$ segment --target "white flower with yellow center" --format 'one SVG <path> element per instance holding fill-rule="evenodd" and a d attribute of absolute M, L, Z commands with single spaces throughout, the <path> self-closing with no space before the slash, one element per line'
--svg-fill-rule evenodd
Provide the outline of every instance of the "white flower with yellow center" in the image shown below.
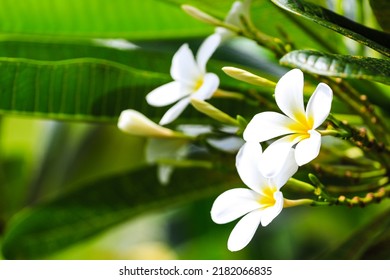
<path fill-rule="evenodd" d="M 321 134 L 316 130 L 325 120 L 330 112 L 332 99 L 333 95 L 330 87 L 324 83 L 320 83 L 309 100 L 305 111 L 303 96 L 304 79 L 302 71 L 298 69 L 293 69 L 284 75 L 278 82 L 275 89 L 275 97 L 277 105 L 285 115 L 275 112 L 263 112 L 254 116 L 245 129 L 243 136 L 245 141 L 256 142 L 262 142 L 281 136 L 281 138 L 273 142 L 264 152 L 262 156 L 261 167 L 263 174 L 268 177 L 278 172 L 291 147 L 295 146 L 295 160 L 299 166 L 306 164 L 318 156 L 321 144 Z"/>
<path fill-rule="evenodd" d="M 212 219 L 215 223 L 222 224 L 230 222 L 237 219 L 242 216 L 241 220 L 237 223 L 230 235 L 228 241 L 228 249 L 231 251 L 238 251 L 245 247 L 252 239 L 259 225 L 266 226 L 282 211 L 284 200 L 283 195 L 280 189 L 297 170 L 298 166 L 293 158 L 293 148 L 289 153 L 279 172 L 276 176 L 269 178 L 264 177 L 260 171 L 259 165 L 262 152 L 260 144 L 253 142 L 247 142 L 242 147 L 237 155 L 236 162 L 237 171 L 242 181 L 251 189 L 243 188 L 238 188 L 229 190 L 221 194 L 215 201 L 211 210 L 211 215 Z"/>
<path fill-rule="evenodd" d="M 215 45 L 219 44 L 219 37 L 214 37 L 204 42 L 200 47 L 197 53 L 196 60 L 187 43 L 182 45 L 173 57 L 170 73 L 174 81 L 161 86 L 155 89 L 146 96 L 147 103 L 153 106 L 160 107 L 172 104 L 176 102 L 164 115 L 160 121 L 160 125 L 165 125 L 175 120 L 184 110 L 190 102 L 191 97 L 201 100 L 205 100 L 211 98 L 214 93 L 217 89 L 219 85 L 219 78 L 215 73 L 206 73 L 206 64 L 215 50 Z"/>

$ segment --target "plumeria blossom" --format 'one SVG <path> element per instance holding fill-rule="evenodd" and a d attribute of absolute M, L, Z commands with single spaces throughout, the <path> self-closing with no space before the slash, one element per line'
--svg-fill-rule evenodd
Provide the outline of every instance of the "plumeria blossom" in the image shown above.
<path fill-rule="evenodd" d="M 236 225 L 230 235 L 228 241 L 228 249 L 231 251 L 238 251 L 245 247 L 252 239 L 259 225 L 266 226 L 282 211 L 284 200 L 281 188 L 293 174 L 297 171 L 298 167 L 293 157 L 293 149 L 291 149 L 278 174 L 273 177 L 265 178 L 260 170 L 260 163 L 262 151 L 260 144 L 253 142 L 247 142 L 242 147 L 238 153 L 236 159 L 236 165 L 238 173 L 243 182 L 250 188 L 238 188 L 229 190 L 218 196 L 213 205 L 211 211 L 212 220 L 216 223 L 221 224 L 227 223 L 242 217 Z"/>
<path fill-rule="evenodd" d="M 219 85 L 219 79 L 216 74 L 206 72 L 206 65 L 211 56 L 214 52 L 216 48 L 212 46 L 218 45 L 219 41 L 219 37 L 213 37 L 205 41 L 200 47 L 195 58 L 187 43 L 182 45 L 173 57 L 170 73 L 174 81 L 170 82 L 159 87 L 150 92 L 146 97 L 147 103 L 153 106 L 159 107 L 177 103 L 170 108 L 164 115 L 160 121 L 160 125 L 165 125 L 175 120 L 184 110 L 190 102 L 190 98 L 194 98 L 204 100 L 211 98 L 214 93 L 217 89 Z"/>
<path fill-rule="evenodd" d="M 330 86 L 320 82 L 309 100 L 305 111 L 303 96 L 304 79 L 302 71 L 298 69 L 293 69 L 284 75 L 278 82 L 275 89 L 275 98 L 278 106 L 284 114 L 273 112 L 263 112 L 254 116 L 245 129 L 243 136 L 246 141 L 263 142 L 277 137 L 284 136 L 269 145 L 262 155 L 261 168 L 265 176 L 272 176 L 281 168 L 281 164 L 290 152 L 291 147 L 295 146 L 295 152 L 294 156 L 296 161 L 299 166 L 306 164 L 318 156 L 321 144 L 321 134 L 316 130 L 325 120 L 330 112 L 332 99 L 333 95 Z"/>

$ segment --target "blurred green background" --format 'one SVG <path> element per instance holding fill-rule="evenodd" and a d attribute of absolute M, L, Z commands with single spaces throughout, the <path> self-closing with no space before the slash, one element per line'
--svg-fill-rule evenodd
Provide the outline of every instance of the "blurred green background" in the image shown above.
<path fill-rule="evenodd" d="M 144 97 L 150 90 L 170 80 L 169 69 L 172 55 L 182 43 L 189 42 L 194 51 L 204 38 L 213 32 L 213 28 L 186 15 L 180 8 L 180 3 L 192 4 L 220 18 L 225 16 L 234 1 L 176 0 L 53 1 L 45 0 L 0 0 L 0 72 L 1 78 L 0 160 L 0 244 L 4 258 L 39 259 L 316 259 L 321 258 L 350 259 L 354 258 L 385 259 L 389 257 L 388 215 L 390 210 L 388 201 L 362 208 L 332 207 L 301 207 L 285 209 L 268 227 L 259 229 L 250 244 L 240 252 L 232 253 L 227 250 L 227 239 L 235 223 L 216 225 L 211 221 L 210 210 L 214 199 L 225 189 L 243 186 L 233 167 L 215 175 L 209 170 L 175 170 L 169 186 L 158 185 L 155 166 L 146 164 L 144 152 L 147 139 L 124 134 L 117 129 L 116 122 L 121 110 L 133 107 L 157 121 L 165 110 L 147 106 Z M 297 48 L 329 50 L 329 46 L 338 53 L 382 57 L 378 53 L 326 28 L 300 18 L 293 19 L 269 1 L 254 0 L 251 12 L 255 24 L 263 33 L 292 40 Z M 227 65 L 239 65 L 275 81 L 286 71 L 271 52 L 245 39 L 235 39 L 218 50 L 207 67 L 221 76 L 221 85 L 226 89 L 238 91 L 255 90 L 251 86 L 232 80 L 219 69 Z M 309 1 L 324 6 L 370 27 L 380 29 L 368 1 L 335 1 Z M 233 115 L 239 113 L 249 117 L 257 112 L 242 105 L 219 101 L 218 105 Z M 77 82 L 90 98 L 74 109 L 66 94 L 78 87 Z M 208 122 L 191 107 L 178 122 L 183 123 Z M 101 74 L 110 73 L 108 80 L 89 82 L 90 72 L 103 66 Z M 47 108 L 40 103 L 46 93 L 53 101 L 53 108 Z M 78 59 L 92 68 L 73 68 L 71 59 Z M 49 85 L 35 77 L 47 74 L 53 83 Z M 12 103 L 7 96 L 16 90 L 22 93 Z M 389 95 L 387 86 L 374 84 L 380 93 Z M 54 68 L 64 72 L 62 78 L 52 78 Z M 345 108 L 336 102 L 336 111 L 345 114 Z M 83 80 L 70 80 L 83 72 Z M 227 162 L 233 164 L 234 155 L 228 155 Z M 312 37 L 313 32 L 326 43 Z M 193 181 L 187 174 L 200 178 Z M 62 81 L 65 76 L 71 81 Z"/>

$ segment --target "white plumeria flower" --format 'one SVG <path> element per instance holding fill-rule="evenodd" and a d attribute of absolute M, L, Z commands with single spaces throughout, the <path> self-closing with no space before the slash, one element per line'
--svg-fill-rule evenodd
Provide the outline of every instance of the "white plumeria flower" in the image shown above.
<path fill-rule="evenodd" d="M 281 188 L 293 174 L 297 171 L 298 167 L 293 158 L 293 148 L 290 152 L 280 171 L 276 176 L 269 178 L 264 177 L 259 169 L 260 157 L 262 150 L 259 143 L 251 142 L 246 142 L 242 147 L 237 155 L 236 162 L 237 171 L 242 181 L 251 189 L 243 188 L 238 188 L 229 190 L 218 196 L 213 205 L 211 211 L 211 215 L 212 219 L 215 223 L 222 224 L 230 222 L 242 216 L 241 220 L 237 223 L 230 235 L 228 241 L 228 249 L 231 251 L 238 251 L 245 247 L 252 239 L 259 225 L 266 226 L 282 211 L 284 200 Z"/>
<path fill-rule="evenodd" d="M 309 100 L 305 111 L 303 96 L 304 79 L 302 71 L 298 69 L 293 69 L 284 75 L 278 82 L 275 89 L 275 97 L 277 105 L 285 115 L 275 112 L 263 112 L 254 116 L 247 126 L 243 134 L 244 140 L 248 141 L 263 142 L 283 135 L 283 137 L 273 142 L 264 152 L 262 156 L 261 168 L 265 176 L 273 176 L 280 168 L 282 163 L 287 156 L 291 148 L 295 145 L 295 160 L 299 166 L 306 164 L 318 156 L 321 144 L 321 134 L 316 130 L 325 120 L 330 112 L 332 99 L 333 95 L 330 86 L 320 82 Z"/>
<path fill-rule="evenodd" d="M 155 89 L 146 96 L 147 104 L 158 107 L 169 105 L 176 102 L 164 115 L 160 121 L 160 125 L 165 125 L 175 120 L 184 110 L 190 102 L 190 98 L 194 98 L 204 100 L 211 98 L 214 93 L 217 89 L 219 85 L 219 78 L 215 73 L 206 73 L 206 65 L 211 56 L 214 52 L 216 48 L 214 46 L 219 44 L 219 37 L 211 37 L 200 46 L 196 56 L 196 60 L 187 43 L 182 45 L 173 57 L 170 73 L 174 81 L 161 86 Z"/>

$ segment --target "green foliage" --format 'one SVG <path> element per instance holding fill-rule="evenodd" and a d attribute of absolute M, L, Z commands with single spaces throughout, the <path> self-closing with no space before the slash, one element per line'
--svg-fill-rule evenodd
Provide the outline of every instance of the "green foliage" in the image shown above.
<path fill-rule="evenodd" d="M 162 186 L 157 180 L 155 168 L 144 168 L 134 172 L 113 176 L 88 183 L 83 186 L 58 198 L 30 209 L 25 210 L 17 215 L 10 223 L 3 242 L 3 255 L 9 259 L 32 259 L 41 258 L 51 253 L 87 238 L 143 212 L 173 205 L 179 202 L 189 201 L 207 195 L 214 194 L 226 188 L 226 180 L 231 185 L 238 181 L 238 176 L 206 170 L 186 169 L 176 170 L 173 178 L 175 185 Z M 189 175 L 193 178 L 188 182 Z M 207 185 L 203 185 L 206 180 Z"/>
<path fill-rule="evenodd" d="M 390 56 L 389 45 L 390 40 L 390 35 L 373 29 L 368 28 L 362 25 L 348 19 L 320 6 L 300 0 L 296 1 L 284 0 L 271 0 L 278 6 L 288 11 L 333 30 L 343 35 L 367 46 L 387 56 Z"/>
<path fill-rule="evenodd" d="M 369 0 L 370 4 L 378 22 L 382 28 L 385 32 L 389 32 L 390 30 L 390 5 L 389 1 L 383 0 Z"/>
<path fill-rule="evenodd" d="M 346 55 L 330 54 L 309 50 L 298 50 L 286 54 L 280 61 L 281 64 L 291 67 L 296 67 L 306 71 L 320 75 L 350 79 L 358 79 L 379 82 L 386 84 L 390 84 L 390 60 L 365 57 L 359 57 Z"/>
<path fill-rule="evenodd" d="M 224 190 L 244 186 L 234 170 L 234 155 L 221 152 L 207 142 L 209 136 L 213 140 L 233 135 L 190 106 L 174 124 L 213 124 L 212 128 L 187 146 L 190 156 L 185 162 L 173 154 L 168 163 L 187 168 L 176 168 L 167 185 L 161 185 L 155 167 L 145 166 L 145 140 L 121 133 L 115 125 L 122 110 L 136 109 L 157 122 L 167 109 L 148 106 L 145 95 L 155 88 L 173 80 L 169 72 L 174 52 L 186 41 L 195 52 L 201 40 L 213 32 L 214 28 L 189 17 L 180 8 L 180 4 L 191 4 L 223 20 L 234 1 L 178 0 L 53 0 L 2 0 L 0 13 L 0 100 L 1 126 L 0 155 L 0 238 L 3 257 L 9 259 L 28 259 L 51 258 L 57 253 L 76 245 L 81 246 L 89 240 L 144 213 L 162 212 L 180 206 L 189 211 L 178 221 L 167 220 L 173 228 L 178 225 L 181 230 L 173 231 L 169 245 L 176 248 L 181 258 L 330 258 L 334 259 L 389 258 L 388 254 L 378 248 L 389 248 L 388 209 L 382 214 L 375 208 L 354 209 L 352 213 L 334 211 L 311 217 L 298 211 L 263 231 L 254 241 L 255 246 L 239 254 L 226 253 L 227 230 L 217 229 L 211 222 L 209 213 L 213 199 Z M 225 75 L 221 69 L 225 66 L 239 67 L 275 82 L 289 67 L 300 68 L 307 73 L 306 83 L 310 90 L 321 81 L 330 83 L 336 97 L 333 104 L 334 115 L 342 120 L 329 119 L 327 124 L 333 130 L 343 129 L 342 137 L 351 142 L 340 146 L 336 140 L 326 140 L 318 161 L 301 168 L 315 174 L 322 193 L 313 204 L 364 206 L 389 196 L 389 144 L 383 134 L 387 134 L 390 75 L 389 59 L 364 56 L 371 53 L 362 48 L 357 56 L 349 55 L 344 36 L 353 39 L 358 47 L 367 46 L 385 56 L 390 56 L 388 25 L 389 6 L 386 1 L 370 1 L 374 13 L 384 32 L 369 28 L 319 5 L 329 1 L 253 0 L 251 8 L 252 23 L 243 24 L 248 38 L 234 39 L 219 48 L 207 65 L 207 70 L 219 75 L 222 98 L 212 98 L 208 107 L 238 119 L 215 118 L 240 127 L 236 135 L 241 136 L 249 120 L 259 111 L 275 110 L 273 90 L 237 81 Z M 277 55 L 263 39 L 279 43 L 284 56 L 278 62 Z M 13 122 L 15 115 L 28 119 L 27 125 Z M 303 191 L 298 185 L 291 193 L 299 198 Z M 303 171 L 296 176 L 310 185 Z M 329 246 L 330 250 L 321 255 L 322 249 Z M 42 124 L 38 118 L 52 120 Z M 363 225 L 364 218 L 373 221 Z"/>
<path fill-rule="evenodd" d="M 345 240 L 342 244 L 338 244 L 335 248 L 329 250 L 320 257 L 323 259 L 388 259 L 390 255 L 388 250 L 384 249 L 381 245 L 388 246 L 389 237 L 388 233 L 390 224 L 388 217 L 390 210 L 388 209 L 375 217 L 372 221 L 365 225 Z"/>
<path fill-rule="evenodd" d="M 64 1 L 60 0 L 44 0 L 40 1 L 28 0 L 3 0 L 0 15 L 1 21 L 0 28 L 1 34 L 13 34 L 77 38 L 77 37 L 100 38 L 125 38 L 133 40 L 146 39 L 160 39 L 186 37 L 193 33 L 199 36 L 206 35 L 210 32 L 211 28 L 194 20 L 190 20 L 177 6 L 170 5 L 163 1 L 147 0 L 141 1 L 114 0 L 109 2 L 102 0 L 85 0 L 81 1 L 75 0 Z"/>
<path fill-rule="evenodd" d="M 20 114 L 30 113 L 34 115 L 66 120 L 101 121 L 113 120 L 123 110 L 130 107 L 141 109 L 143 102 L 144 95 L 155 87 L 169 80 L 169 76 L 130 68 L 113 62 L 87 58 L 54 62 L 46 62 L 17 58 L 2 58 L 0 62 L 0 89 L 2 93 L 0 100 L 1 113 L 10 112 L 16 112 Z"/>

